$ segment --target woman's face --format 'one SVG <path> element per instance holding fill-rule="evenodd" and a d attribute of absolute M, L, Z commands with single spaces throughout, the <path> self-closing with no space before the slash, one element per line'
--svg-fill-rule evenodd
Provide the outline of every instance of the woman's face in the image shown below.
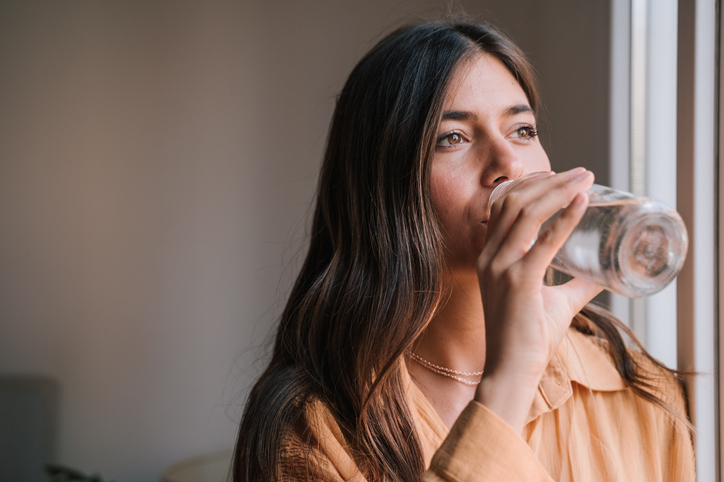
<path fill-rule="evenodd" d="M 550 170 L 549 160 L 537 136 L 536 119 L 522 88 L 500 60 L 489 54 L 481 54 L 458 66 L 443 104 L 443 116 L 437 131 L 437 142 L 432 164 L 431 183 L 432 202 L 440 223 L 447 250 L 447 263 L 452 268 L 473 268 L 485 242 L 489 213 L 488 198 L 495 186 L 507 180 L 515 179 L 527 173 Z"/>

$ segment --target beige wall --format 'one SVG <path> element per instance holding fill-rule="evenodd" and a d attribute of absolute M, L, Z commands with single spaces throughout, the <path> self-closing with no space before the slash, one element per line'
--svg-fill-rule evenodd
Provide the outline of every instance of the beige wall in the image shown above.
<path fill-rule="evenodd" d="M 0 3 L 0 373 L 43 374 L 55 377 L 62 385 L 58 461 L 120 481 L 154 481 L 164 466 L 180 458 L 232 446 L 243 392 L 259 369 L 260 346 L 279 311 L 293 274 L 334 98 L 355 61 L 399 19 L 438 14 L 447 0 L 360 1 L 127 1 L 123 2 L 6 0 Z M 498 21 L 531 55 L 542 76 L 549 121 L 545 141 L 556 169 L 586 163 L 606 181 L 608 97 L 608 1 L 463 1 L 467 10 Z"/>

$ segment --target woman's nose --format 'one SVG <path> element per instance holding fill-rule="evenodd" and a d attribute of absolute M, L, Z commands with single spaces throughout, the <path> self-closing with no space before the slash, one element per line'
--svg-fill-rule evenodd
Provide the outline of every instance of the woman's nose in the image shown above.
<path fill-rule="evenodd" d="M 491 139 L 485 143 L 481 157 L 483 168 L 481 183 L 485 186 L 493 186 L 509 180 L 516 179 L 524 174 L 524 164 L 516 151 L 505 138 L 499 138 Z"/>

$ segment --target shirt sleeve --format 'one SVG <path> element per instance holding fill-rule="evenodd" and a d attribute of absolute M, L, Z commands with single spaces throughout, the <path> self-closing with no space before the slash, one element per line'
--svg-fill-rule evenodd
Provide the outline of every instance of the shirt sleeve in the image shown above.
<path fill-rule="evenodd" d="M 433 457 L 430 468 L 423 476 L 424 482 L 451 481 L 502 481 L 553 482 L 522 437 L 511 427 L 483 405 L 472 400 L 456 421 L 448 436 Z"/>

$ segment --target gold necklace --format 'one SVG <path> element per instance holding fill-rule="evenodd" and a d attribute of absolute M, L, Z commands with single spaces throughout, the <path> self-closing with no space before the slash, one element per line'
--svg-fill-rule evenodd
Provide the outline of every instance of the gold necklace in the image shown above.
<path fill-rule="evenodd" d="M 479 384 L 481 380 L 475 381 L 471 381 L 461 378 L 461 376 L 472 377 L 478 377 L 482 375 L 484 371 L 472 372 L 463 372 L 436 365 L 411 351 L 407 351 L 406 354 L 408 356 L 425 368 L 437 374 L 451 378 L 466 385 L 475 386 Z"/>

